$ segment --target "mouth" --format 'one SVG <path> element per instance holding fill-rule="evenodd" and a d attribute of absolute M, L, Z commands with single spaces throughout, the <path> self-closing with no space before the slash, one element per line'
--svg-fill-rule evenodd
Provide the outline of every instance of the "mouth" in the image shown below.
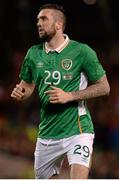
<path fill-rule="evenodd" d="M 40 28 L 38 28 L 39 33 L 40 32 L 43 32 L 44 30 Z"/>
<path fill-rule="evenodd" d="M 40 29 L 38 29 L 39 35 L 40 35 L 44 34 L 44 30 Z"/>

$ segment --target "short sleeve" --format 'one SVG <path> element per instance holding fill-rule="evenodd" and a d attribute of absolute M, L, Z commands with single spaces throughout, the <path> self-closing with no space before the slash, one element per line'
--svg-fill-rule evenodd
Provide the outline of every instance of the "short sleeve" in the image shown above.
<path fill-rule="evenodd" d="M 105 71 L 102 66 L 98 59 L 98 58 L 95 51 L 91 48 L 89 46 L 85 45 L 84 57 L 83 66 L 83 70 L 86 74 L 89 80 L 89 82 L 94 82 L 100 79 L 105 73 Z"/>
<path fill-rule="evenodd" d="M 31 53 L 31 49 L 29 49 L 25 57 L 22 65 L 21 68 L 19 76 L 20 78 L 21 79 L 29 83 L 32 83 L 32 78 L 33 80 L 32 76 L 31 65 L 31 59 L 30 55 Z"/>

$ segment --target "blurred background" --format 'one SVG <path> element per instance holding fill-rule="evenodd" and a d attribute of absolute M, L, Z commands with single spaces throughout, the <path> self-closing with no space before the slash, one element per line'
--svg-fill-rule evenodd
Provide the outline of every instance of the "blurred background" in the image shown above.
<path fill-rule="evenodd" d="M 39 104 L 36 92 L 27 100 L 25 102 L 19 103 L 10 98 L 10 94 L 15 85 L 20 81 L 18 77 L 21 64 L 28 48 L 33 45 L 39 43 L 39 41 L 36 23 L 37 23 L 37 16 L 39 8 L 42 4 L 49 3 L 57 3 L 62 5 L 66 11 L 67 19 L 67 26 L 65 31 L 69 36 L 70 38 L 89 45 L 96 51 L 101 63 L 106 70 L 108 79 L 111 87 L 111 93 L 109 97 L 102 97 L 88 101 L 88 103 L 93 119 L 96 134 L 91 172 L 90 173 L 90 178 L 96 178 L 119 179 L 119 16 L 118 14 L 119 0 L 96 0 L 98 1 L 93 0 L 65 1 L 61 0 L 57 1 L 33 0 L 0 0 L 0 178 L 11 178 L 15 179 L 26 178 L 34 178 L 33 166 L 35 143 L 36 143 L 37 131 L 39 121 L 38 106 Z M 68 169 L 66 158 L 62 169 L 61 178 L 68 178 Z"/>

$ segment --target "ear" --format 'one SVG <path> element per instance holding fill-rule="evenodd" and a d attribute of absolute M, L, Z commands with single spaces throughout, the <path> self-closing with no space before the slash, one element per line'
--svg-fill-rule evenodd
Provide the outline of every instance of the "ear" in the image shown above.
<path fill-rule="evenodd" d="M 63 26 L 61 22 L 59 21 L 57 21 L 56 24 L 56 30 L 58 30 L 62 29 L 62 25 Z"/>

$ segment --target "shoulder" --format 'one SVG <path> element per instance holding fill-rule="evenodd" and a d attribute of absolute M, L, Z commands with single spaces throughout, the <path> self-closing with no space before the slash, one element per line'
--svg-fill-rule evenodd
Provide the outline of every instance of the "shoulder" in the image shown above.
<path fill-rule="evenodd" d="M 70 45 L 74 47 L 80 48 L 82 43 L 79 42 L 74 40 L 70 40 Z"/>
<path fill-rule="evenodd" d="M 79 42 L 74 40 L 71 40 L 70 45 L 71 43 L 72 48 L 76 48 L 80 50 L 80 52 L 85 54 L 89 52 L 96 52 L 92 49 L 93 48 L 88 45 L 89 44 Z"/>
<path fill-rule="evenodd" d="M 29 51 L 38 51 L 43 49 L 43 44 L 41 43 L 42 44 L 37 44 L 32 46 L 27 50 Z"/>
<path fill-rule="evenodd" d="M 79 42 L 74 40 L 71 40 L 70 44 L 72 48 L 73 49 L 79 52 L 81 56 L 82 54 L 84 56 L 85 55 L 86 57 L 86 54 L 95 54 L 95 50 L 90 46 L 88 44 Z"/>
<path fill-rule="evenodd" d="M 37 44 L 32 46 L 27 50 L 26 57 L 32 58 L 35 58 L 41 54 L 39 53 L 42 53 L 43 48 L 43 44 Z"/>
<path fill-rule="evenodd" d="M 94 49 L 90 46 L 88 44 L 82 43 L 81 44 L 81 49 L 83 53 L 88 54 L 95 54 L 96 53 Z"/>

